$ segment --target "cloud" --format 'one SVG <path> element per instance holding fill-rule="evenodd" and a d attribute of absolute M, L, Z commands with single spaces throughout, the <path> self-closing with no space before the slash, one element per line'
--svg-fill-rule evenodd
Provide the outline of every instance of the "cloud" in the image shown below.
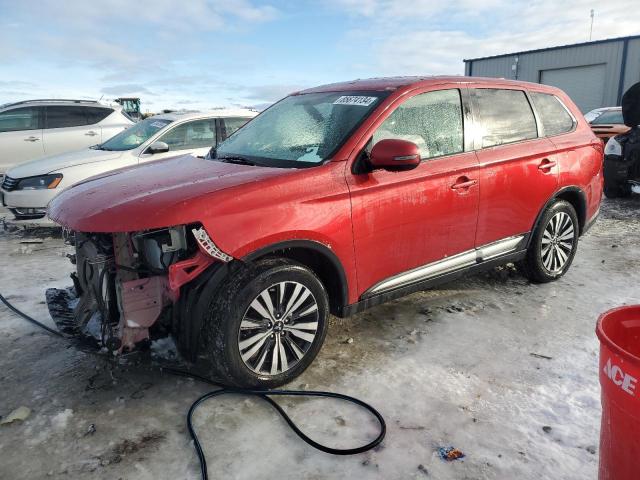
<path fill-rule="evenodd" d="M 248 86 L 240 87 L 248 92 L 244 96 L 247 100 L 265 102 L 273 102 L 279 100 L 285 96 L 305 88 L 301 85 L 279 84 L 271 84 L 269 85 Z"/>
<path fill-rule="evenodd" d="M 209 31 L 223 28 L 229 23 L 238 21 L 253 22 L 265 22 L 277 17 L 278 11 L 275 7 L 268 5 L 256 5 L 250 0 L 190 0 L 186 1 L 164 0 L 137 0 L 133 3 L 129 0 L 102 0 L 98 3 L 84 0 L 67 0 L 62 4 L 57 0 L 23 0 L 19 2 L 9 2 L 13 11 L 22 14 L 20 18 L 32 19 L 37 16 L 62 26 L 95 32 L 108 31 L 110 26 L 119 24 L 134 28 L 143 25 L 153 25 L 162 29 L 183 31 L 196 29 Z"/>
<path fill-rule="evenodd" d="M 0 88 L 29 88 L 35 86 L 35 84 L 31 82 L 27 81 L 11 80 L 8 81 L 4 80 L 0 80 Z"/>
<path fill-rule="evenodd" d="M 101 94 L 142 96 L 144 106 L 156 103 L 161 109 L 184 104 L 203 108 L 222 103 L 264 106 L 304 87 L 355 78 L 411 74 L 463 74 L 463 59 L 580 42 L 588 39 L 590 9 L 595 7 L 594 39 L 640 33 L 629 0 L 611 0 L 597 3 L 593 0 L 566 0 L 559 6 L 556 0 L 334 0 L 323 2 L 236 0 L 136 0 L 103 0 L 94 3 L 83 0 L 0 0 L 0 62 L 2 69 L 0 96 L 9 100 L 32 96 L 62 96 L 99 98 Z"/>
<path fill-rule="evenodd" d="M 376 75 L 421 74 L 463 74 L 463 59 L 472 58 L 588 41 L 591 7 L 595 8 L 594 40 L 640 33 L 637 20 L 628 15 L 629 1 L 614 0 L 590 4 L 580 0 L 566 0 L 560 5 L 554 0 L 509 1 L 503 0 L 489 0 L 481 2 L 473 0 L 368 0 L 361 2 L 354 0 L 333 0 L 333 8 L 342 9 L 356 20 L 349 34 L 352 50 L 360 52 L 358 63 L 353 67 L 362 70 L 373 70 Z"/>
<path fill-rule="evenodd" d="M 342 9 L 351 15 L 367 17 L 383 24 L 391 20 L 406 19 L 429 19 L 444 14 L 461 14 L 467 17 L 483 12 L 492 11 L 510 3 L 505 0 L 485 0 L 481 1 L 473 0 L 332 0 L 333 5 L 337 8 Z"/>
<path fill-rule="evenodd" d="M 97 3 L 84 0 L 65 0 L 64 4 L 56 0 L 22 0 L 18 2 L 0 0 L 0 11 L 7 16 L 6 23 L 0 19 L 0 61 L 44 56 L 48 61 L 65 62 L 66 66 L 80 63 L 98 66 L 121 73 L 120 69 L 146 64 L 152 58 L 162 59 L 193 55 L 211 47 L 202 43 L 203 33 L 220 31 L 228 33 L 250 28 L 254 25 L 275 20 L 280 13 L 272 5 L 258 5 L 252 0 L 136 0 L 133 5 L 130 0 L 103 0 Z M 12 24 L 25 25 L 20 29 L 5 28 Z M 27 43 L 24 36 L 25 31 L 29 31 Z"/>
<path fill-rule="evenodd" d="M 156 95 L 144 86 L 136 84 L 121 84 L 119 85 L 115 85 L 102 88 L 100 92 L 111 95 L 117 95 L 124 96 L 132 94 L 139 94 Z"/>

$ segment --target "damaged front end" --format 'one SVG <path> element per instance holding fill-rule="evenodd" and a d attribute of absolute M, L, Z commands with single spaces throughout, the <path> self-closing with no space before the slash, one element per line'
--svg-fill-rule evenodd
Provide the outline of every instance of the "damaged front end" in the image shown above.
<path fill-rule="evenodd" d="M 149 345 L 150 341 L 173 332 L 180 306 L 181 287 L 193 280 L 216 263 L 230 262 L 232 257 L 220 251 L 200 225 L 189 225 L 131 233 L 75 233 L 67 235 L 68 241 L 75 245 L 76 252 L 70 259 L 78 267 L 72 277 L 74 285 L 66 289 L 49 289 L 46 293 L 47 304 L 52 317 L 62 334 L 74 337 L 103 351 L 119 355 Z"/>

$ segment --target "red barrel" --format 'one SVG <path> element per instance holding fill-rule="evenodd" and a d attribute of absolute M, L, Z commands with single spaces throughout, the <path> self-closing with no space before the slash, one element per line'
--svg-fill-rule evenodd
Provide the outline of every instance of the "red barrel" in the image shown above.
<path fill-rule="evenodd" d="M 617 308 L 609 311 L 599 317 L 596 330 L 600 343 L 600 373 L 602 416 L 600 442 L 599 480 L 640 480 L 640 305 Z"/>

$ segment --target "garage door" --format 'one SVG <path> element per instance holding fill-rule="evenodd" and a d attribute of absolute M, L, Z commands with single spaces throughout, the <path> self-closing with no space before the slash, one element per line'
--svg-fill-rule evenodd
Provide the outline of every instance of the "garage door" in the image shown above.
<path fill-rule="evenodd" d="M 568 94 L 581 110 L 585 113 L 595 108 L 603 107 L 604 95 L 605 74 L 606 66 L 605 64 L 594 65 L 548 70 L 541 71 L 540 83 L 546 84 L 560 88 Z"/>

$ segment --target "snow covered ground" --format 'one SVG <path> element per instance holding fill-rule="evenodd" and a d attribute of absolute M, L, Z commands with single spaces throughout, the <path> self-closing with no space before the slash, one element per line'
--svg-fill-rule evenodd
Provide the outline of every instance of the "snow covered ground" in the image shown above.
<path fill-rule="evenodd" d="M 333 320 L 324 349 L 306 373 L 291 384 L 291 388 L 325 389 L 357 396 L 377 407 L 388 421 L 386 441 L 374 451 L 351 457 L 331 457 L 302 444 L 268 406 L 238 396 L 207 402 L 196 415 L 196 425 L 207 453 L 212 478 L 311 479 L 340 478 L 379 479 L 596 479 L 600 411 L 597 364 L 598 344 L 593 330 L 598 314 L 614 306 L 640 302 L 638 286 L 640 279 L 640 198 L 604 203 L 600 221 L 582 241 L 572 269 L 561 281 L 546 285 L 531 285 L 511 269 L 499 270 L 386 304 L 346 320 Z M 24 405 L 32 410 L 26 422 L 0 426 L 0 478 L 186 479 L 198 477 L 198 466 L 185 425 L 185 414 L 192 401 L 209 388 L 203 384 L 158 373 L 144 357 L 117 365 L 78 351 L 27 324 L 0 305 L 0 416 Z M 71 267 L 62 241 L 42 229 L 34 234 L 0 232 L 0 292 L 31 315 L 49 322 L 44 299 L 45 287 L 67 285 Z M 284 405 L 305 431 L 321 441 L 347 447 L 364 441 L 375 432 L 375 422 L 361 412 L 333 401 L 284 399 Z M 455 446 L 467 454 L 463 460 L 443 462 L 435 452 L 439 446 Z M 158 350 L 168 352 L 166 341 Z"/>

